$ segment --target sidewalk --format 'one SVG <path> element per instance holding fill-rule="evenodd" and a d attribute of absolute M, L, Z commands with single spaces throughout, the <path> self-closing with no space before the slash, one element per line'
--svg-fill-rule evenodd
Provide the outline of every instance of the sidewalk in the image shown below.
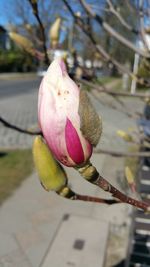
<path fill-rule="evenodd" d="M 89 218 L 99 220 L 99 228 L 101 225 L 101 221 L 105 227 L 100 229 L 102 233 L 104 232 L 107 224 L 111 222 L 120 228 L 126 220 L 128 213 L 128 208 L 124 204 L 108 207 L 105 205 L 81 202 L 79 201 L 75 202 L 63 199 L 52 192 L 49 193 L 43 190 L 39 182 L 36 174 L 34 174 L 28 178 L 16 192 L 3 205 L 0 210 L 0 266 L 3 267 L 7 266 L 12 267 L 24 267 L 39 266 L 53 238 L 64 215 L 69 214 L 76 215 L 80 220 L 80 216 Z M 68 168 L 68 175 L 72 186 L 78 193 L 88 194 L 105 197 L 105 193 L 98 189 L 93 185 L 91 185 L 79 177 L 76 171 Z M 100 161 L 98 156 L 94 156 L 93 160 L 101 173 L 103 173 L 102 168 L 106 157 L 102 155 Z M 101 238 L 99 229 L 90 229 L 93 231 L 99 233 L 99 238 Z M 106 232 L 106 239 L 108 236 L 108 232 Z M 99 257 L 98 252 L 96 257 Z M 56 266 L 51 263 L 51 266 Z"/>
<path fill-rule="evenodd" d="M 24 129 L 29 129 L 37 125 L 37 109 L 38 85 L 37 88 L 33 88 L 33 85 L 30 90 L 26 93 L 26 91 L 21 94 L 13 95 L 12 93 L 10 96 L 6 97 L 0 98 L 0 112 L 1 116 L 5 118 L 7 121 Z M 33 137 L 26 134 L 21 134 L 18 132 L 5 127 L 0 123 L 0 148 L 30 148 L 32 145 L 33 141 Z M 13 81 L 12 80 L 12 85 L 14 86 L 18 86 L 18 81 L 17 84 Z M 28 83 L 25 84 L 28 86 Z M 10 83 L 9 86 L 11 86 Z"/>
<path fill-rule="evenodd" d="M 99 221 L 100 229 L 95 228 L 90 230 L 99 236 L 99 240 L 101 240 L 100 230 L 103 234 L 105 231 L 105 239 L 108 239 L 108 247 L 106 255 L 111 256 L 111 261 L 109 256 L 104 266 L 110 267 L 112 263 L 116 264 L 119 260 L 121 261 L 125 256 L 125 252 L 128 235 L 127 229 L 130 209 L 127 205 L 121 204 L 110 206 L 99 204 L 89 203 L 78 201 L 71 201 L 63 199 L 52 192 L 48 193 L 41 186 L 35 172 L 33 175 L 24 181 L 20 188 L 4 203 L 0 209 L 0 267 L 37 267 L 46 260 L 45 256 L 48 248 L 52 242 L 54 237 L 57 237 L 57 230 L 59 234 L 60 225 L 64 217 L 67 214 L 80 219 L 87 217 L 87 220 Z M 118 147 L 118 150 L 124 150 L 125 146 L 123 141 L 116 137 L 116 130 L 121 128 L 125 129 L 133 125 L 133 120 L 128 118 L 123 114 L 108 108 L 93 99 L 93 103 L 103 118 L 103 134 L 99 146 L 111 149 Z M 1 109 L 8 117 L 14 114 L 13 122 L 25 126 L 32 126 L 36 121 L 37 92 L 33 92 L 26 95 L 22 95 L 4 99 L 2 103 Z M 103 155 L 93 155 L 91 161 L 97 167 L 98 171 L 112 183 L 122 190 L 123 190 L 120 172 L 123 170 L 123 159 L 115 158 Z M 111 196 L 95 186 L 90 184 L 82 179 L 75 170 L 67 167 L 67 172 L 72 188 L 79 193 L 102 197 L 107 197 Z M 3 127 L 1 131 L 7 131 L 2 135 L 0 132 L 0 138 L 6 136 L 9 131 L 9 137 L 15 136 L 15 141 L 12 145 L 18 142 L 22 147 L 29 146 L 32 142 L 32 138 L 12 131 Z M 55 267 L 54 263 L 50 263 L 50 266 Z M 97 257 L 99 257 L 99 252 L 97 249 Z M 110 230 L 106 232 L 106 227 Z M 63 244 L 67 241 L 62 240 Z"/>

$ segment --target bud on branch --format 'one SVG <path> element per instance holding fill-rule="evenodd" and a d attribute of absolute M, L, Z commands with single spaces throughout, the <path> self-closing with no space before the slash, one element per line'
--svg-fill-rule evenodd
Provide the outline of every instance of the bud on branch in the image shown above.
<path fill-rule="evenodd" d="M 79 171 L 82 176 L 86 178 L 89 182 L 93 183 L 105 191 L 109 192 L 120 201 L 135 206 L 149 212 L 150 207 L 147 203 L 128 197 L 117 189 L 99 174 L 94 166 L 90 163 L 89 159 L 92 153 L 93 146 L 96 146 L 100 138 L 102 130 L 102 125 L 101 120 L 95 111 L 89 100 L 87 95 L 80 89 L 68 75 L 66 69 L 64 62 L 60 59 L 53 61 L 41 83 L 39 92 L 38 111 L 38 117 L 41 130 L 48 146 L 57 160 L 67 166 L 74 167 Z"/>
<path fill-rule="evenodd" d="M 39 92 L 38 115 L 39 123 L 45 139 L 49 147 L 54 154 L 57 160 L 67 166 L 83 165 L 90 157 L 92 153 L 92 149 L 98 142 L 102 131 L 101 120 L 95 111 L 85 93 L 80 90 L 80 89 L 68 75 L 66 69 L 64 62 L 60 59 L 52 62 L 48 70 L 41 83 Z"/>

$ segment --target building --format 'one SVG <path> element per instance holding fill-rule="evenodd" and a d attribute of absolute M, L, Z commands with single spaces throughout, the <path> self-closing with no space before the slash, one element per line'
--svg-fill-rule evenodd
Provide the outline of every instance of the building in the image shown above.
<path fill-rule="evenodd" d="M 11 45 L 10 44 L 10 40 L 7 32 L 5 28 L 1 26 L 0 27 L 0 49 L 9 50 Z"/>

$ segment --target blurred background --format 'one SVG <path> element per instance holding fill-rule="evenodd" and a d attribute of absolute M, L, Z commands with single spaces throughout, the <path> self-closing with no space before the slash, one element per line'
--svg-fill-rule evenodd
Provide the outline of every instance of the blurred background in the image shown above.
<path fill-rule="evenodd" d="M 103 124 L 103 131 L 101 139 L 92 156 L 91 160 L 101 174 L 112 184 L 127 195 L 150 204 L 150 77 L 150 1 L 146 0 L 92 0 L 44 0 L 10 0 L 6 1 L 0 0 L 0 171 L 0 267 L 30 267 L 34 266 L 49 267 L 85 267 L 115 267 L 119 266 L 132 267 L 150 267 L 150 215 L 125 203 L 110 205 L 67 200 L 52 192 L 45 192 L 40 184 L 32 159 L 32 144 L 35 137 L 40 131 L 37 120 L 37 111 L 38 89 L 49 65 L 53 59 L 62 57 L 65 62 L 69 74 L 80 86 L 82 90 L 86 90 L 97 112 L 101 116 Z M 76 171 L 71 168 L 66 168 L 71 188 L 82 194 L 111 199 L 111 195 L 83 180 Z"/>

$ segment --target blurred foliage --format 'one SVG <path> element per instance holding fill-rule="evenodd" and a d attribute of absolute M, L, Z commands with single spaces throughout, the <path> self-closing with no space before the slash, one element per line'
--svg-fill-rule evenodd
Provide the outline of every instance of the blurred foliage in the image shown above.
<path fill-rule="evenodd" d="M 138 75 L 141 77 L 145 78 L 149 78 L 150 72 L 146 67 L 143 61 L 140 63 L 140 65 L 138 71 Z"/>
<path fill-rule="evenodd" d="M 143 59 L 140 63 L 138 71 L 138 76 L 144 78 L 145 79 L 149 79 L 150 71 L 149 69 L 148 71 L 148 67 L 147 69 L 145 62 L 146 63 Z M 137 84 L 137 87 L 141 90 L 145 90 L 148 89 L 142 86 L 144 85 L 138 84 Z"/>
<path fill-rule="evenodd" d="M 23 51 L 20 50 L 16 48 L 17 49 L 7 50 L 0 50 L 0 72 L 18 72 L 31 71 L 35 70 L 36 62 L 36 60 L 28 54 Z"/>
<path fill-rule="evenodd" d="M 100 76 L 102 77 L 98 77 L 96 81 L 98 84 L 103 85 L 104 85 L 113 81 L 117 79 L 116 78 L 109 76 Z"/>

